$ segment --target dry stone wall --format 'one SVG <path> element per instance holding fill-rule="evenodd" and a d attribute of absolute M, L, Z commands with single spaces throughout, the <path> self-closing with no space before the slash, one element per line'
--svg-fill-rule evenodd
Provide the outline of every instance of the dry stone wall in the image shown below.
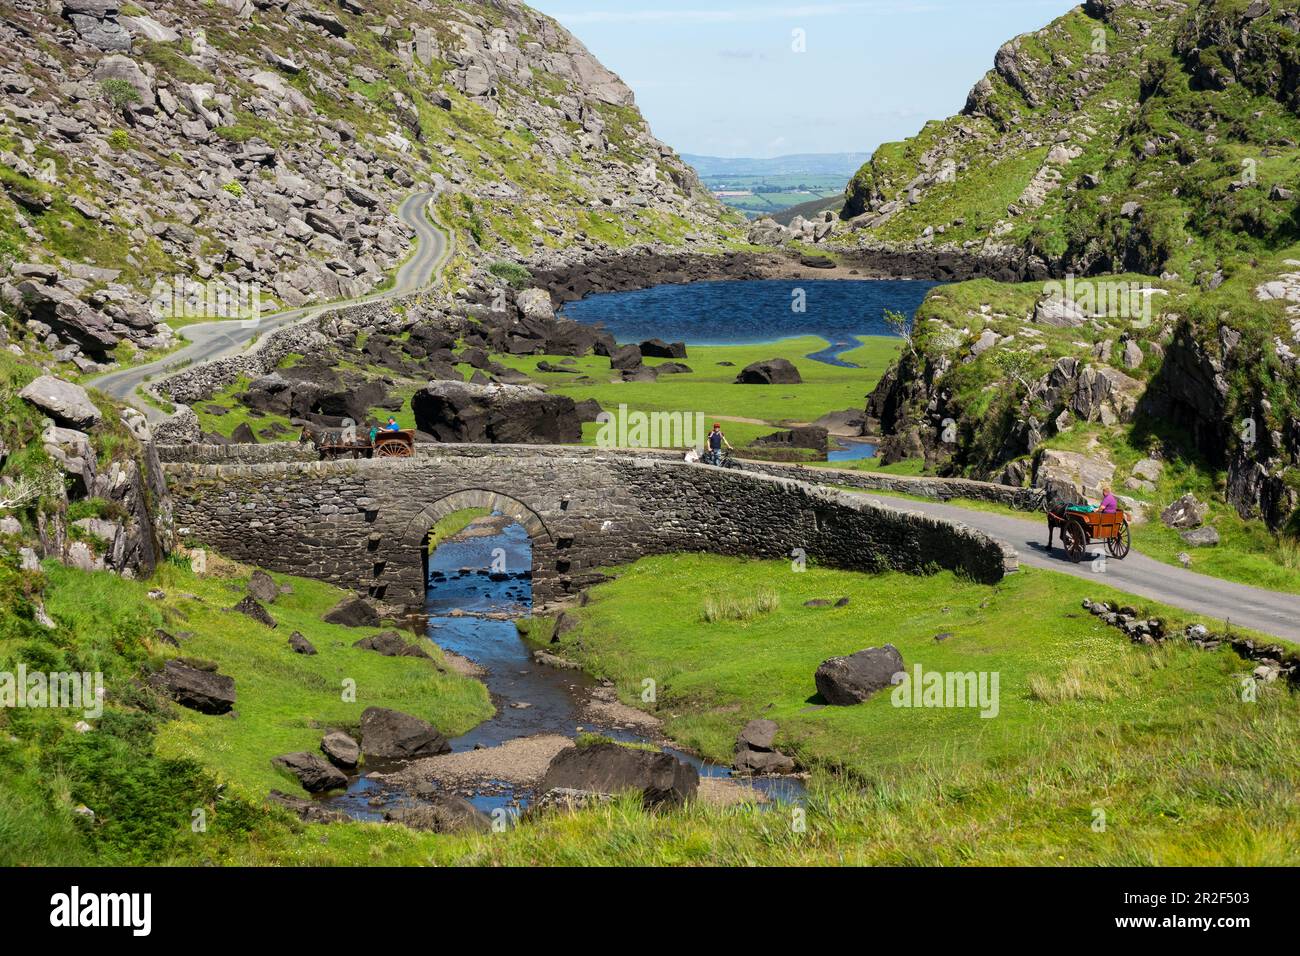
<path fill-rule="evenodd" d="M 946 568 L 991 583 L 1015 566 L 1015 555 L 991 537 L 959 524 L 896 510 L 871 500 L 789 479 L 689 464 L 673 456 L 579 448 L 488 445 L 425 445 L 414 458 L 319 462 L 297 445 L 269 446 L 177 446 L 160 449 L 180 535 L 238 560 L 277 571 L 321 579 L 394 604 L 423 604 L 427 533 L 440 517 L 465 507 L 489 507 L 518 519 L 532 536 L 535 598 L 545 603 L 602 579 L 602 570 L 654 554 L 688 551 L 774 559 L 789 558 L 798 548 L 813 562 L 867 572 L 895 569 L 917 574 Z"/>

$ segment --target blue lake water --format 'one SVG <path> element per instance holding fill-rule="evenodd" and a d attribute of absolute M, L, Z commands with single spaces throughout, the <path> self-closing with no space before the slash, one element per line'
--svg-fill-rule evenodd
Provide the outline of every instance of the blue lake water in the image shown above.
<path fill-rule="evenodd" d="M 619 342 L 639 342 L 653 337 L 699 345 L 759 344 L 797 336 L 816 335 L 830 343 L 808 357 L 838 365 L 849 365 L 837 356 L 857 346 L 856 335 L 892 335 L 883 318 L 887 309 L 911 316 L 935 283 L 903 280 L 754 280 L 750 281 L 721 281 L 657 286 L 638 291 L 595 294 L 563 306 L 563 315 L 588 324 L 602 323 Z"/>

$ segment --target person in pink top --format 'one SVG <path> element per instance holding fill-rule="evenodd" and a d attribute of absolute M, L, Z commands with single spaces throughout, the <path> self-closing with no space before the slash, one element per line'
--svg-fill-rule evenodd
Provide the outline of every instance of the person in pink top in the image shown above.
<path fill-rule="evenodd" d="M 1103 486 L 1101 502 L 1099 510 L 1103 513 L 1108 514 L 1113 514 L 1117 512 L 1118 508 L 1118 504 L 1117 500 L 1109 486 Z"/>

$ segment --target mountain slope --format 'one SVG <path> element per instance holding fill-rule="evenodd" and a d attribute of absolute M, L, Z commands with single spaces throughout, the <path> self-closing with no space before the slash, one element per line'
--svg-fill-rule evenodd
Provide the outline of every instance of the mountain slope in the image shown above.
<path fill-rule="evenodd" d="M 1300 15 L 1265 0 L 1090 0 L 1041 30 L 1006 43 L 958 116 L 928 124 L 915 138 L 881 147 L 847 190 L 841 242 L 862 247 L 922 248 L 1014 262 L 1026 277 L 1096 276 L 1067 284 L 981 285 L 937 290 L 918 315 L 915 347 L 872 399 L 894 459 L 924 455 L 933 467 L 1011 481 L 1051 482 L 1052 450 L 1090 456 L 1141 500 L 1155 504 L 1170 488 L 1129 472 L 1141 460 L 1191 462 L 1242 517 L 1263 516 L 1274 529 L 1289 524 L 1300 502 L 1297 358 L 1300 345 L 1300 208 L 1294 192 L 1300 157 Z"/>
<path fill-rule="evenodd" d="M 28 3 L 0 3 L 5 62 L 0 71 L 0 267 L 15 267 L 0 289 L 0 300 L 55 357 L 89 372 L 138 348 L 166 347 L 178 322 L 230 314 L 354 296 L 375 288 L 409 252 L 410 232 L 392 212 L 416 185 L 440 189 L 439 218 L 461 235 L 461 277 L 484 258 L 519 259 L 563 244 L 606 250 L 646 241 L 675 243 L 698 230 L 712 232 L 721 211 L 680 158 L 651 135 L 626 86 L 555 22 L 512 0 L 449 3 L 430 0 L 342 0 L 336 5 L 280 0 L 227 0 L 205 3 L 69 0 L 48 10 Z"/>

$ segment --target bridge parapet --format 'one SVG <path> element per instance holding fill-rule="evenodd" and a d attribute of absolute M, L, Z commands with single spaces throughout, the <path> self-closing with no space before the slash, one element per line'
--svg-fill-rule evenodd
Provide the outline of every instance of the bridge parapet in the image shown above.
<path fill-rule="evenodd" d="M 189 537 L 236 559 L 278 571 L 322 579 L 393 603 L 423 605 L 427 533 L 439 517 L 464 507 L 492 507 L 521 521 L 533 541 L 535 598 L 545 603 L 603 578 L 603 570 L 653 554 L 695 551 L 786 560 L 802 551 L 811 561 L 867 573 L 892 569 L 919 574 L 947 568 L 984 582 L 1000 580 L 1009 563 L 1002 544 L 966 526 L 893 508 L 875 500 L 788 478 L 686 463 L 677 454 L 551 446 L 429 445 L 409 459 L 316 461 L 308 448 L 265 445 L 160 449 L 178 527 Z"/>

